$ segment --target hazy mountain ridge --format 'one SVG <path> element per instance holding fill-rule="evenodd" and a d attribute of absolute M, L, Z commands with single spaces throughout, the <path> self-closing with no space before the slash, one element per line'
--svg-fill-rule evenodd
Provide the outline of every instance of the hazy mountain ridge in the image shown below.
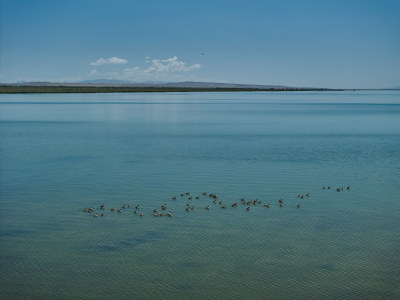
<path fill-rule="evenodd" d="M 48 81 L 23 82 L 11 83 L 3 84 L 1 85 L 16 86 L 94 86 L 105 87 L 109 86 L 114 87 L 137 87 L 182 88 L 229 88 L 252 89 L 287 89 L 296 88 L 298 87 L 293 87 L 281 85 L 271 85 L 249 84 L 228 83 L 212 82 L 196 82 L 192 81 L 176 82 L 135 82 L 119 80 L 98 79 L 94 80 L 87 80 L 76 82 L 46 82 Z"/>

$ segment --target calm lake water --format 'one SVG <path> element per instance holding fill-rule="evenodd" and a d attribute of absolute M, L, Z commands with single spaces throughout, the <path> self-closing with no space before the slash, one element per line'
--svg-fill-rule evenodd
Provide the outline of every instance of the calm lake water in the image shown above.
<path fill-rule="evenodd" d="M 200 299 L 400 299 L 400 91 L 356 91 L 351 92 L 209 93 L 0 95 L 0 269 L 0 299 Z M 165 204 L 173 217 L 153 217 L 153 210 Z M 216 193 L 228 208 L 224 209 L 201 192 Z M 240 198 L 262 201 L 247 211 Z M 111 212 L 110 208 L 120 209 L 124 204 L 132 206 L 119 213 Z M 99 217 L 82 210 L 93 206 Z M 106 216 L 101 217 L 100 204 L 105 204 Z M 144 216 L 133 213 L 137 204 Z M 196 209 L 185 212 L 189 201 Z M 179 194 L 190 192 L 191 200 Z M 280 208 L 278 201 L 282 197 L 285 204 Z M 239 202 L 238 207 L 230 207 L 233 202 Z M 345 187 L 338 193 L 336 187 Z"/>

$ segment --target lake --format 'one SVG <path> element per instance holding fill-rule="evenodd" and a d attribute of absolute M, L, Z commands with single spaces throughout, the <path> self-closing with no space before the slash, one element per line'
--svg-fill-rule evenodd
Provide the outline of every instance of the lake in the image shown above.
<path fill-rule="evenodd" d="M 358 91 L 328 92 L 183 93 L 113 94 L 32 94 L 0 95 L 0 268 L 0 299 L 189 299 L 400 299 L 400 91 Z M 156 208 L 165 216 L 153 216 Z M 93 213 L 84 212 L 91 207 L 95 208 Z M 219 195 L 216 202 L 209 194 Z"/>

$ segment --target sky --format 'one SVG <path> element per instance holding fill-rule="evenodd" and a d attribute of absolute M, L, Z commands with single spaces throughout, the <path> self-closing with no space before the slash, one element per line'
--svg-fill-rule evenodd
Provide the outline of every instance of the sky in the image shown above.
<path fill-rule="evenodd" d="M 251 0 L 202 0 L 197 1 L 159 0 L 134 1 L 120 0 L 0 0 L 0 83 L 32 81 L 72 82 L 99 79 L 112 79 L 138 82 L 159 81 L 173 82 L 180 81 L 197 81 L 335 88 L 392 88 L 400 85 L 400 0 L 265 0 L 261 1 Z"/>

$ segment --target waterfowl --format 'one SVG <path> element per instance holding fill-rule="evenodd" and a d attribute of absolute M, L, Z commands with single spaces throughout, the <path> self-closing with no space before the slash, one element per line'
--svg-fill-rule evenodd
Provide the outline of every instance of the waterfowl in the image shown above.
<path fill-rule="evenodd" d="M 278 202 L 282 204 L 284 200 L 283 199 L 279 199 Z"/>
<path fill-rule="evenodd" d="M 196 201 L 197 200 L 201 198 L 198 196 L 195 197 Z"/>
<path fill-rule="evenodd" d="M 213 200 L 213 203 L 216 204 L 216 200 Z"/>
<path fill-rule="evenodd" d="M 189 211 L 191 209 L 188 207 L 186 207 L 186 211 Z"/>
<path fill-rule="evenodd" d="M 190 195 L 190 192 L 186 192 L 186 195 Z"/>
<path fill-rule="evenodd" d="M 194 210 L 196 208 L 193 206 L 191 206 L 191 210 Z"/>
<path fill-rule="evenodd" d="M 266 203 L 268 204 L 264 204 L 263 206 L 269 208 L 270 206 L 270 204 Z"/>
<path fill-rule="evenodd" d="M 154 209 L 153 212 L 157 213 L 158 211 L 158 209 Z"/>
<path fill-rule="evenodd" d="M 308 193 L 307 192 L 306 197 L 309 197 L 310 195 L 310 193 Z"/>
<path fill-rule="evenodd" d="M 184 196 L 183 192 L 182 194 L 181 192 L 180 196 Z"/>
<path fill-rule="evenodd" d="M 346 186 L 348 187 L 345 189 L 350 190 L 350 186 Z"/>
<path fill-rule="evenodd" d="M 166 210 L 166 205 L 165 204 L 161 206 L 162 211 L 163 210 Z"/>
<path fill-rule="evenodd" d="M 336 192 L 340 192 L 340 188 L 335 189 L 338 191 Z"/>
<path fill-rule="evenodd" d="M 234 207 L 237 207 L 238 203 L 234 203 L 230 206 Z"/>
<path fill-rule="evenodd" d="M 211 208 L 208 206 L 206 206 L 205 209 L 208 210 Z"/>
<path fill-rule="evenodd" d="M 167 214 L 168 217 L 172 217 L 172 213 L 169 211 Z"/>
<path fill-rule="evenodd" d="M 104 210 L 105 207 L 104 204 L 99 207 L 101 208 L 99 209 Z"/>
<path fill-rule="evenodd" d="M 143 212 L 142 214 L 141 212 L 140 216 L 144 216 Z"/>
<path fill-rule="evenodd" d="M 187 200 L 192 200 L 192 196 L 191 196 L 187 198 L 189 199 Z"/>
<path fill-rule="evenodd" d="M 246 209 L 248 212 L 250 209 L 249 205 Z"/>
<path fill-rule="evenodd" d="M 226 205 L 224 205 L 220 207 L 224 209 L 225 207 L 226 209 Z"/>
<path fill-rule="evenodd" d="M 134 214 L 137 214 L 138 212 L 137 208 L 135 211 L 134 209 Z"/>
<path fill-rule="evenodd" d="M 125 209 L 126 207 L 126 205 L 124 205 L 123 204 L 122 209 Z"/>
<path fill-rule="evenodd" d="M 93 217 L 96 218 L 99 216 L 96 214 L 94 214 Z"/>
<path fill-rule="evenodd" d="M 324 185 L 322 189 L 326 190 L 325 189 L 325 187 Z"/>
<path fill-rule="evenodd" d="M 110 211 L 115 211 L 115 208 L 111 208 Z"/>
<path fill-rule="evenodd" d="M 297 208 L 300 208 L 300 204 L 297 204 Z"/>
<path fill-rule="evenodd" d="M 137 210 L 140 208 L 138 204 L 135 208 Z"/>
<path fill-rule="evenodd" d="M 329 187 L 328 185 L 328 189 L 331 189 L 330 185 Z"/>
<path fill-rule="evenodd" d="M 302 196 L 299 198 L 304 199 L 304 195 L 300 195 Z"/>
<path fill-rule="evenodd" d="M 103 213 L 102 212 L 101 217 L 104 217 L 105 215 L 105 213 Z"/>
<path fill-rule="evenodd" d="M 174 200 L 176 200 L 176 196 L 175 196 L 171 198 Z"/>
<path fill-rule="evenodd" d="M 129 209 L 131 207 L 129 203 L 128 206 Z"/>
<path fill-rule="evenodd" d="M 120 209 L 118 209 L 117 212 L 120 213 L 123 211 Z"/>
<path fill-rule="evenodd" d="M 205 192 L 203 192 L 202 195 L 207 195 L 207 193 Z"/>
<path fill-rule="evenodd" d="M 222 204 L 222 200 L 217 203 L 221 205 Z"/>

